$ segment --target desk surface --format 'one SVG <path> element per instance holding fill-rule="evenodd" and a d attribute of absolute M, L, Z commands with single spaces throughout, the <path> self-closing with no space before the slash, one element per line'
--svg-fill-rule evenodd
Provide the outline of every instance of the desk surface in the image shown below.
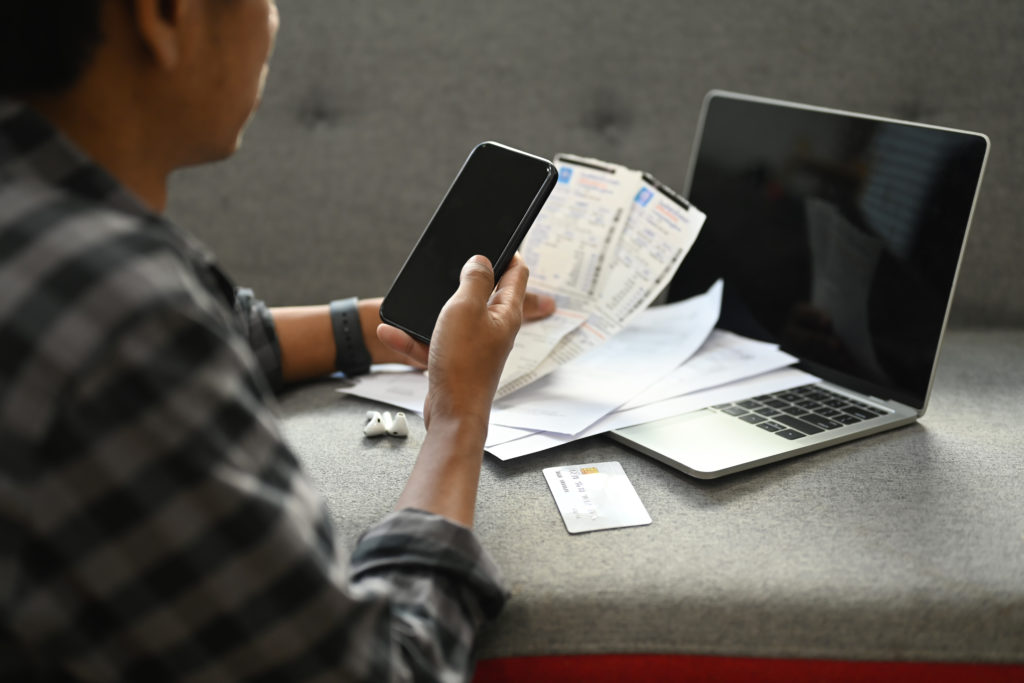
<path fill-rule="evenodd" d="M 504 572 L 512 596 L 502 616 L 481 636 L 480 657 L 583 653 L 634 652 L 857 659 L 1024 662 L 1024 330 L 1010 331 L 956 331 L 948 333 L 928 412 L 918 424 L 715 481 L 698 481 L 600 436 L 504 463 L 486 455 L 477 508 L 477 532 Z M 327 500 L 341 547 L 351 547 L 361 532 L 392 509 L 423 438 L 423 422 L 413 417 L 409 440 L 362 438 L 365 410 L 387 407 L 335 393 L 336 380 L 296 388 L 280 397 L 286 434 Z M 653 518 L 652 525 L 571 536 L 567 533 L 540 471 L 547 466 L 619 460 Z"/>

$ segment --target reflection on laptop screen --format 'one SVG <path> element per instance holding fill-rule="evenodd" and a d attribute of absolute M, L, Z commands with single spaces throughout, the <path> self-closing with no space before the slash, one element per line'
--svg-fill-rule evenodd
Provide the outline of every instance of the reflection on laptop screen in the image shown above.
<path fill-rule="evenodd" d="M 709 97 L 687 194 L 708 217 L 702 233 L 670 287 L 669 300 L 677 300 L 705 291 L 716 278 L 725 277 L 725 293 L 720 326 L 750 337 L 772 341 L 801 359 L 806 370 L 861 391 L 921 408 L 924 403 L 988 143 L 981 135 L 721 95 Z"/>

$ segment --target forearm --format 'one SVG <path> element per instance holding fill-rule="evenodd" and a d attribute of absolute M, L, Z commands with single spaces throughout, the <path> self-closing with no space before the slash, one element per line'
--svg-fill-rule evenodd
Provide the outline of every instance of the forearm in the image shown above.
<path fill-rule="evenodd" d="M 313 306 L 271 308 L 281 353 L 282 379 L 286 384 L 325 375 L 334 371 L 336 355 L 334 334 L 327 305 Z"/>
<path fill-rule="evenodd" d="M 334 372 L 337 368 L 337 344 L 328 305 L 283 307 L 269 309 L 273 318 L 281 354 L 282 378 L 286 384 L 319 377 Z M 388 352 L 383 352 L 375 333 L 379 318 L 379 299 L 366 299 L 356 302 L 360 328 L 357 332 L 361 337 L 374 362 L 387 362 L 400 359 L 389 357 Z"/>
<path fill-rule="evenodd" d="M 468 527 L 472 527 L 487 424 L 480 425 L 479 421 L 454 419 L 448 420 L 435 419 L 431 421 L 418 457 L 406 486 L 397 503 L 397 509 L 414 508 L 440 515 Z"/>

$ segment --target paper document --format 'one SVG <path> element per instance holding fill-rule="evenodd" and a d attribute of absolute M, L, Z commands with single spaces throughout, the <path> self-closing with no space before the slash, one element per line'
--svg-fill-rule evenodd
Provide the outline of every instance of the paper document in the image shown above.
<path fill-rule="evenodd" d="M 586 428 L 676 369 L 700 348 L 716 324 L 721 306 L 722 284 L 719 280 L 706 293 L 681 302 L 648 308 L 635 317 L 623 330 L 606 342 L 570 360 L 543 378 L 495 402 L 491 412 L 491 423 L 500 425 L 536 430 L 574 434 Z"/>
<path fill-rule="evenodd" d="M 547 318 L 522 324 L 512 351 L 507 359 L 501 379 L 508 384 L 536 369 L 552 352 L 566 335 L 580 327 L 587 320 L 588 314 L 584 312 L 561 309 L 556 309 L 555 313 Z"/>
<path fill-rule="evenodd" d="M 485 450 L 503 460 L 523 456 L 611 430 L 648 422 L 753 395 L 782 390 L 816 381 L 813 375 L 788 367 L 795 359 L 771 344 L 750 339 L 722 330 L 714 330 L 697 352 L 680 366 L 631 399 L 624 397 L 615 408 L 575 434 L 561 433 L 562 425 L 555 430 L 515 427 L 490 423 Z M 427 380 L 424 373 L 399 366 L 375 366 L 374 372 L 361 377 L 354 386 L 342 388 L 341 392 L 397 406 L 421 415 L 427 390 Z M 654 316 L 676 310 L 676 305 L 650 308 Z M 594 352 L 612 352 L 604 358 L 610 360 L 617 347 L 610 345 Z M 655 320 L 645 315 L 638 318 L 639 326 Z M 559 408 L 564 412 L 571 412 L 575 407 L 569 405 Z M 702 296 L 706 298 L 714 294 L 713 290 Z M 579 361 L 592 361 L 584 355 Z M 572 363 L 566 370 L 573 372 Z"/>
<path fill-rule="evenodd" d="M 797 358 L 779 349 L 777 345 L 746 338 L 724 330 L 715 330 L 701 348 L 698 354 L 650 387 L 621 406 L 620 410 L 626 410 L 753 376 L 796 363 Z"/>
<path fill-rule="evenodd" d="M 582 432 L 572 436 L 551 432 L 540 432 L 503 443 L 486 446 L 486 451 L 503 461 L 538 452 L 580 439 L 617 429 L 644 423 L 744 398 L 753 395 L 783 390 L 817 381 L 817 377 L 796 369 L 787 367 L 754 377 L 744 379 L 725 385 L 681 396 L 625 411 L 612 413 Z"/>
<path fill-rule="evenodd" d="M 529 430 L 526 434 L 541 431 L 578 432 L 654 384 L 697 352 L 713 329 L 720 311 L 722 286 L 719 281 L 705 293 L 686 300 L 645 310 L 619 335 L 603 346 L 575 359 L 538 382 L 494 403 L 491 414 L 491 425 Z M 389 366 L 358 378 L 353 386 L 341 388 L 340 392 L 390 404 L 421 415 L 428 388 L 427 376 L 422 372 L 401 366 Z M 521 430 L 492 429 L 490 434 L 510 435 L 509 439 L 525 435 Z"/>
<path fill-rule="evenodd" d="M 371 372 L 355 379 L 354 385 L 338 388 L 338 392 L 385 403 L 422 416 L 428 388 L 428 381 L 424 371 L 405 366 L 371 366 Z"/>
<path fill-rule="evenodd" d="M 554 160 L 559 169 L 559 180 L 519 249 L 531 271 L 529 287 L 555 297 L 559 310 L 577 312 L 586 317 L 579 326 L 567 332 L 529 329 L 535 324 L 524 325 L 527 335 L 520 334 L 498 386 L 499 399 L 536 381 L 617 334 L 638 313 L 647 308 L 672 278 L 696 239 L 705 219 L 704 214 L 652 177 L 617 164 L 561 154 Z"/>

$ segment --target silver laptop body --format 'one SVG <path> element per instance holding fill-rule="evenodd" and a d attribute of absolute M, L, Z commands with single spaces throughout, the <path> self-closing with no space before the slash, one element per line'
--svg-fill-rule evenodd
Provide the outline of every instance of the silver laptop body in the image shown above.
<path fill-rule="evenodd" d="M 771 341 L 801 360 L 798 366 L 824 381 L 778 394 L 758 396 L 611 432 L 611 437 L 692 476 L 711 479 L 912 423 L 925 412 L 971 219 L 989 149 L 988 137 L 975 133 L 714 90 L 704 100 L 684 194 L 709 216 L 701 235 L 667 291 L 670 302 L 697 294 L 720 276 L 726 282 L 720 327 L 754 338 Z"/>

